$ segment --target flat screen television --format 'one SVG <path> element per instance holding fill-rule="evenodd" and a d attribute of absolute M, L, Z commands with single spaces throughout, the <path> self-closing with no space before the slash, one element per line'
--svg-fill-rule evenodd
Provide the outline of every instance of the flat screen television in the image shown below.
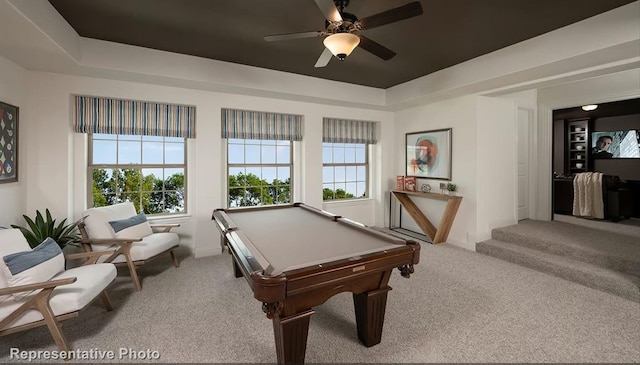
<path fill-rule="evenodd" d="M 625 130 L 621 131 L 599 131 L 591 133 L 592 148 L 591 152 L 591 156 L 596 159 L 607 158 L 640 158 L 640 130 Z"/>

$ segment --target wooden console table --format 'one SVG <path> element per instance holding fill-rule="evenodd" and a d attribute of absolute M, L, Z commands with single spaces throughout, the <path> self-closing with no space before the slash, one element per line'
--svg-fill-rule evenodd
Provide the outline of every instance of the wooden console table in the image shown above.
<path fill-rule="evenodd" d="M 408 214 L 412 217 L 421 229 L 434 244 L 445 242 L 447 238 L 463 197 L 432 193 L 396 190 L 392 190 L 391 193 L 400 203 L 406 210 Z M 413 195 L 426 198 L 447 201 L 439 226 L 436 228 L 420 210 L 410 198 L 409 195 Z"/>

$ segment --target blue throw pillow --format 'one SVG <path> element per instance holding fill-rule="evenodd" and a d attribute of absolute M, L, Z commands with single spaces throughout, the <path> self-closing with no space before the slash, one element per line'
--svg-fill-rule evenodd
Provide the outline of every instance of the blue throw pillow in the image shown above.
<path fill-rule="evenodd" d="M 62 253 L 60 248 L 56 241 L 49 237 L 30 251 L 17 252 L 3 257 L 4 261 L 12 275 L 16 275 L 22 272 L 53 258 Z"/>
<path fill-rule="evenodd" d="M 144 213 L 141 213 L 137 215 L 130 218 L 119 220 L 113 221 L 109 221 L 109 223 L 112 227 L 115 233 L 117 233 L 124 229 L 143 223 L 148 221 Z"/>
<path fill-rule="evenodd" d="M 3 273 L 7 280 L 7 283 L 12 287 L 48 281 L 56 275 L 64 270 L 64 256 L 58 244 L 52 238 L 47 238 L 40 244 L 29 251 L 18 252 L 4 256 Z M 15 299 L 19 300 L 30 293 L 25 291 L 12 294 Z"/>
<path fill-rule="evenodd" d="M 120 220 L 110 221 L 109 222 L 114 231 L 116 238 L 129 239 L 137 239 L 145 237 L 152 234 L 153 232 L 143 212 L 130 218 Z"/>

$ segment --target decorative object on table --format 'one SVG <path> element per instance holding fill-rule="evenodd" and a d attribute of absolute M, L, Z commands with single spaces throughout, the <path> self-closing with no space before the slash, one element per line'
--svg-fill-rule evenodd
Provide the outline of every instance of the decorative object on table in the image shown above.
<path fill-rule="evenodd" d="M 18 160 L 17 156 L 18 138 L 18 122 L 19 108 L 12 105 L 0 102 L 0 183 L 8 183 L 18 181 Z"/>
<path fill-rule="evenodd" d="M 397 176 L 396 185 L 396 190 L 404 190 L 405 188 L 405 177 L 401 175 L 399 175 Z"/>
<path fill-rule="evenodd" d="M 441 194 L 444 194 L 444 192 L 446 189 L 446 187 L 447 183 L 441 182 L 439 185 L 440 191 L 441 189 Z"/>
<path fill-rule="evenodd" d="M 58 245 L 61 249 L 68 245 L 78 246 L 81 237 L 77 228 L 77 221 L 66 225 L 66 217 L 56 226 L 56 219 L 53 219 L 50 211 L 46 208 L 44 218 L 40 211 L 36 210 L 36 217 L 33 219 L 23 214 L 23 216 L 29 228 L 16 225 L 11 225 L 12 228 L 19 229 L 31 247 L 36 247 L 48 237 L 52 238 Z"/>
<path fill-rule="evenodd" d="M 449 193 L 449 195 L 456 195 L 457 189 L 457 185 L 454 183 L 448 182 L 446 188 Z"/>
<path fill-rule="evenodd" d="M 410 176 L 434 179 L 451 180 L 452 160 L 452 128 L 418 132 L 406 133 L 406 175 Z"/>
<path fill-rule="evenodd" d="M 430 185 L 426 183 L 421 185 L 420 190 L 422 192 L 427 193 L 431 192 L 431 187 Z"/>
<path fill-rule="evenodd" d="M 414 177 L 408 177 L 408 176 L 404 178 L 405 184 L 405 189 L 403 190 L 412 191 L 416 191 L 416 178 Z"/>

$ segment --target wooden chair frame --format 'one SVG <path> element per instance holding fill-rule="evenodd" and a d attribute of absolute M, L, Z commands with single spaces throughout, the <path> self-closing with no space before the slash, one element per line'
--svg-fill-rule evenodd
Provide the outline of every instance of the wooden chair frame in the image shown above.
<path fill-rule="evenodd" d="M 177 244 L 145 260 L 133 260 L 130 253 L 133 243 L 142 241 L 142 239 L 120 239 L 116 238 L 98 239 L 93 239 L 89 238 L 84 221 L 82 219 L 77 223 L 81 236 L 81 243 L 82 247 L 85 252 L 93 252 L 91 244 L 116 244 L 120 247 L 114 251 L 104 262 L 111 263 L 117 257 L 121 255 L 125 258 L 126 262 L 118 263 L 112 263 L 117 266 L 128 266 L 131 277 L 135 287 L 136 291 L 141 291 L 141 284 L 137 273 L 136 268 L 145 264 L 168 252 L 170 254 L 174 267 L 179 268 L 179 263 L 174 251 L 179 245 Z M 159 232 L 170 232 L 170 229 L 181 226 L 178 224 L 165 224 L 163 225 L 151 225 L 152 228 L 163 229 Z"/>
<path fill-rule="evenodd" d="M 42 290 L 36 294 L 25 302 L 7 317 L 0 321 L 0 337 L 26 330 L 42 326 L 47 326 L 56 344 L 61 351 L 70 351 L 70 347 L 61 327 L 61 321 L 78 316 L 79 312 L 85 308 L 82 308 L 76 311 L 56 316 L 53 312 L 49 302 L 51 294 L 56 287 L 71 284 L 77 281 L 76 277 L 67 278 L 0 289 L 0 296 L 23 292 L 27 292 L 37 290 Z M 29 323 L 3 330 L 6 327 L 29 309 L 36 309 L 42 314 L 43 319 L 35 322 Z M 100 256 L 110 253 L 114 251 L 103 251 L 105 252 L 85 253 L 81 253 L 65 255 L 66 260 L 85 258 L 89 258 L 80 266 L 83 266 L 96 263 Z M 107 310 L 109 311 L 113 310 L 113 306 L 106 292 L 106 287 L 99 295 Z"/>

